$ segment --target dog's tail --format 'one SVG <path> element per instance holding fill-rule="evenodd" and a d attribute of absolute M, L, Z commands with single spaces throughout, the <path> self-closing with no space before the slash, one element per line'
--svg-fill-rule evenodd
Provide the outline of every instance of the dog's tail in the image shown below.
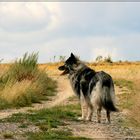
<path fill-rule="evenodd" d="M 115 106 L 115 93 L 113 81 L 111 79 L 110 87 L 104 86 L 103 89 L 103 93 L 101 97 L 103 107 L 107 110 L 109 111 L 118 112 L 119 111 Z"/>

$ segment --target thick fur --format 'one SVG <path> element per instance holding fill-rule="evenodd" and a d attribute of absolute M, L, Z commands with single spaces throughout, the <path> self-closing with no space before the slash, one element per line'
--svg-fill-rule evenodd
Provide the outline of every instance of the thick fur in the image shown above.
<path fill-rule="evenodd" d="M 103 107 L 106 111 L 108 122 L 110 122 L 110 112 L 113 111 L 118 111 L 118 110 L 115 106 L 115 93 L 113 81 L 111 76 L 108 74 L 102 71 L 96 72 L 87 66 L 83 63 L 76 57 L 72 54 L 71 55 L 67 60 L 66 60 L 64 65 L 59 67 L 59 70 L 63 71 L 62 75 L 67 74 L 70 80 L 70 82 L 74 92 L 79 98 L 81 102 L 82 113 L 82 117 L 79 119 L 83 119 L 90 120 L 92 119 L 93 110 L 97 109 L 97 116 L 98 122 L 100 122 L 101 116 L 101 111 Z"/>

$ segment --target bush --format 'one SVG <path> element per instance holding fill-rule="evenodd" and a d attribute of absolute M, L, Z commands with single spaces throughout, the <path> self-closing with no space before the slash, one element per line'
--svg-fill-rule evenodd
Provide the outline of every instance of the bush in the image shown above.
<path fill-rule="evenodd" d="M 37 63 L 38 55 L 38 54 L 31 53 L 33 54 L 29 55 L 26 52 L 23 57 L 24 58 L 20 58 L 20 59 L 15 61 L 15 63 L 11 65 L 9 69 L 5 75 L 3 75 L 2 79 L 5 84 L 12 81 L 13 82 L 17 82 L 17 81 L 19 82 L 25 79 L 28 80 L 32 80 L 36 75 L 38 71 Z"/>
<path fill-rule="evenodd" d="M 11 65 L 7 72 L 4 73 L 0 78 L 0 90 L 1 88 L 0 95 L 0 100 L 4 100 L 4 103 L 8 102 L 7 103 L 17 107 L 18 106 L 25 106 L 30 105 L 33 103 L 40 102 L 40 100 L 45 99 L 46 99 L 45 96 L 54 95 L 54 94 L 56 90 L 56 82 L 47 76 L 46 72 L 44 71 L 39 70 L 37 64 L 38 55 L 37 53 L 33 53 L 29 55 L 26 52 L 23 57 L 18 60 L 14 61 L 16 62 L 12 64 Z M 1 108 L 3 108 L 3 104 L 2 106 Z M 0 105 L 1 107 L 1 103 Z"/>
<path fill-rule="evenodd" d="M 104 62 L 111 63 L 113 63 L 111 56 L 106 57 L 104 58 Z"/>
<path fill-rule="evenodd" d="M 113 63 L 111 56 L 108 55 L 107 57 L 103 57 L 99 55 L 99 56 L 96 57 L 95 61 L 98 63 Z"/>
<path fill-rule="evenodd" d="M 98 55 L 95 60 L 98 64 L 98 62 L 102 62 L 103 61 L 103 57 L 99 55 L 99 57 Z"/>

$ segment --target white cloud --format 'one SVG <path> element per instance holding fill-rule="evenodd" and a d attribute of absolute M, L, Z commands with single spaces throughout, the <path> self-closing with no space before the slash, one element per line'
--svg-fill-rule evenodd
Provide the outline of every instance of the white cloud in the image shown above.
<path fill-rule="evenodd" d="M 57 5 L 57 4 L 46 3 L 40 2 L 42 3 L 36 2 L 21 2 L 19 3 L 9 2 L 7 3 L 0 3 L 0 27 L 7 31 L 20 31 L 25 32 L 49 28 L 49 26 L 54 26 L 57 21 L 57 20 L 59 13 L 59 9 Z"/>
<path fill-rule="evenodd" d="M 116 39 L 111 37 L 97 37 L 92 36 L 88 37 L 80 37 L 64 38 L 60 38 L 54 41 L 51 41 L 42 45 L 42 46 L 40 49 L 40 54 L 45 55 L 46 53 L 46 61 L 53 57 L 54 56 L 58 56 L 55 58 L 59 58 L 59 56 L 63 55 L 68 57 L 70 54 L 72 52 L 79 56 L 80 56 L 81 59 L 87 61 L 94 61 L 97 56 L 100 55 L 104 56 L 105 57 L 109 55 L 115 60 L 120 58 L 119 51 L 119 47 L 117 50 L 116 45 Z M 48 54 L 50 55 L 47 55 Z"/>
<path fill-rule="evenodd" d="M 6 62 L 14 59 L 18 57 L 21 57 L 22 54 L 28 51 L 29 52 L 39 52 L 39 62 L 47 62 L 54 57 L 55 55 L 58 61 L 59 57 L 59 56 L 63 55 L 68 57 L 70 54 L 72 52 L 79 56 L 82 60 L 87 61 L 94 61 L 97 56 L 101 55 L 105 57 L 109 55 L 114 59 L 112 60 L 127 60 L 125 59 L 132 60 L 138 60 L 139 56 L 140 47 L 140 41 L 138 41 L 139 35 L 135 36 L 135 38 L 134 39 L 133 34 L 130 36 L 113 37 L 107 36 L 109 37 L 101 36 L 97 37 L 93 36 L 83 37 L 71 37 L 60 38 L 46 42 L 36 43 L 30 43 L 28 46 L 26 43 L 22 43 L 20 47 L 18 42 L 18 44 L 14 43 L 1 43 L 0 45 L 1 53 L 0 51 L 0 55 L 2 59 L 3 57 Z M 138 42 L 136 43 L 134 45 L 134 42 Z M 9 53 L 9 57 L 8 59 L 8 55 Z M 129 39 L 129 40 L 126 39 L 130 38 Z"/>
<path fill-rule="evenodd" d="M 57 56 L 64 55 L 69 56 L 70 53 L 73 52 L 81 57 L 81 59 L 88 61 L 93 61 L 99 55 L 108 56 L 106 55 L 111 55 L 115 60 L 126 59 L 132 60 L 133 59 L 139 59 L 139 53 L 140 49 L 139 47 L 140 43 L 139 39 L 140 35 L 140 30 L 139 26 L 140 18 L 140 14 L 138 14 L 140 11 L 140 3 L 88 3 L 85 2 L 81 3 L 71 3 L 67 2 L 62 3 L 46 2 L 21 2 L 13 3 L 7 2 L 9 3 L 0 3 L 0 56 L 6 60 L 10 60 L 14 58 L 19 57 L 25 52 L 40 51 L 40 56 L 39 61 L 44 62 L 49 61 L 53 56 Z"/>

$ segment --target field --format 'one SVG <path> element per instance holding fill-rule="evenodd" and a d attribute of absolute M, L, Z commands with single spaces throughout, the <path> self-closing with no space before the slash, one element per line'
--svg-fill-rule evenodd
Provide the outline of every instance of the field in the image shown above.
<path fill-rule="evenodd" d="M 57 67 L 61 65 L 61 63 L 55 63 L 39 64 L 38 69 L 45 72 L 49 78 L 53 79 L 57 84 L 56 95 L 51 88 L 51 94 L 54 95 L 50 97 L 48 93 L 47 97 L 48 98 L 44 100 L 41 98 L 35 102 L 30 102 L 30 104 L 26 104 L 22 105 L 17 104 L 11 105 L 14 103 L 9 101 L 12 100 L 17 96 L 17 90 L 26 91 L 24 89 L 31 86 L 32 84 L 30 80 L 25 80 L 19 83 L 14 84 L 11 88 L 6 87 L 5 91 L 0 94 L 6 94 L 2 96 L 10 102 L 10 105 L 5 104 L 1 105 L 0 118 L 1 118 L 0 123 L 0 138 L 4 139 L 8 138 L 13 139 L 27 140 L 25 139 L 34 140 L 55 140 L 59 139 L 82 140 L 98 138 L 110 138 L 114 139 L 117 138 L 121 139 L 126 138 L 140 138 L 140 111 L 139 113 L 140 103 L 139 101 L 140 97 L 140 62 L 123 62 L 119 63 L 103 63 L 99 64 L 93 63 L 87 63 L 88 66 L 97 71 L 102 70 L 109 73 L 114 79 L 117 98 L 117 105 L 121 112 L 112 114 L 112 123 L 109 125 L 105 123 L 104 111 L 103 114 L 102 123 L 98 124 L 96 121 L 96 113 L 95 113 L 93 122 L 80 122 L 76 119 L 80 114 L 80 108 L 78 99 L 74 95 L 68 81 L 67 77 L 61 77 Z M 0 64 L 0 75 L 3 75 L 9 68 L 11 64 Z M 18 92 L 18 94 L 23 94 L 23 92 Z M 43 98 L 46 98 L 44 95 Z M 22 107 L 27 106 L 29 107 Z"/>

